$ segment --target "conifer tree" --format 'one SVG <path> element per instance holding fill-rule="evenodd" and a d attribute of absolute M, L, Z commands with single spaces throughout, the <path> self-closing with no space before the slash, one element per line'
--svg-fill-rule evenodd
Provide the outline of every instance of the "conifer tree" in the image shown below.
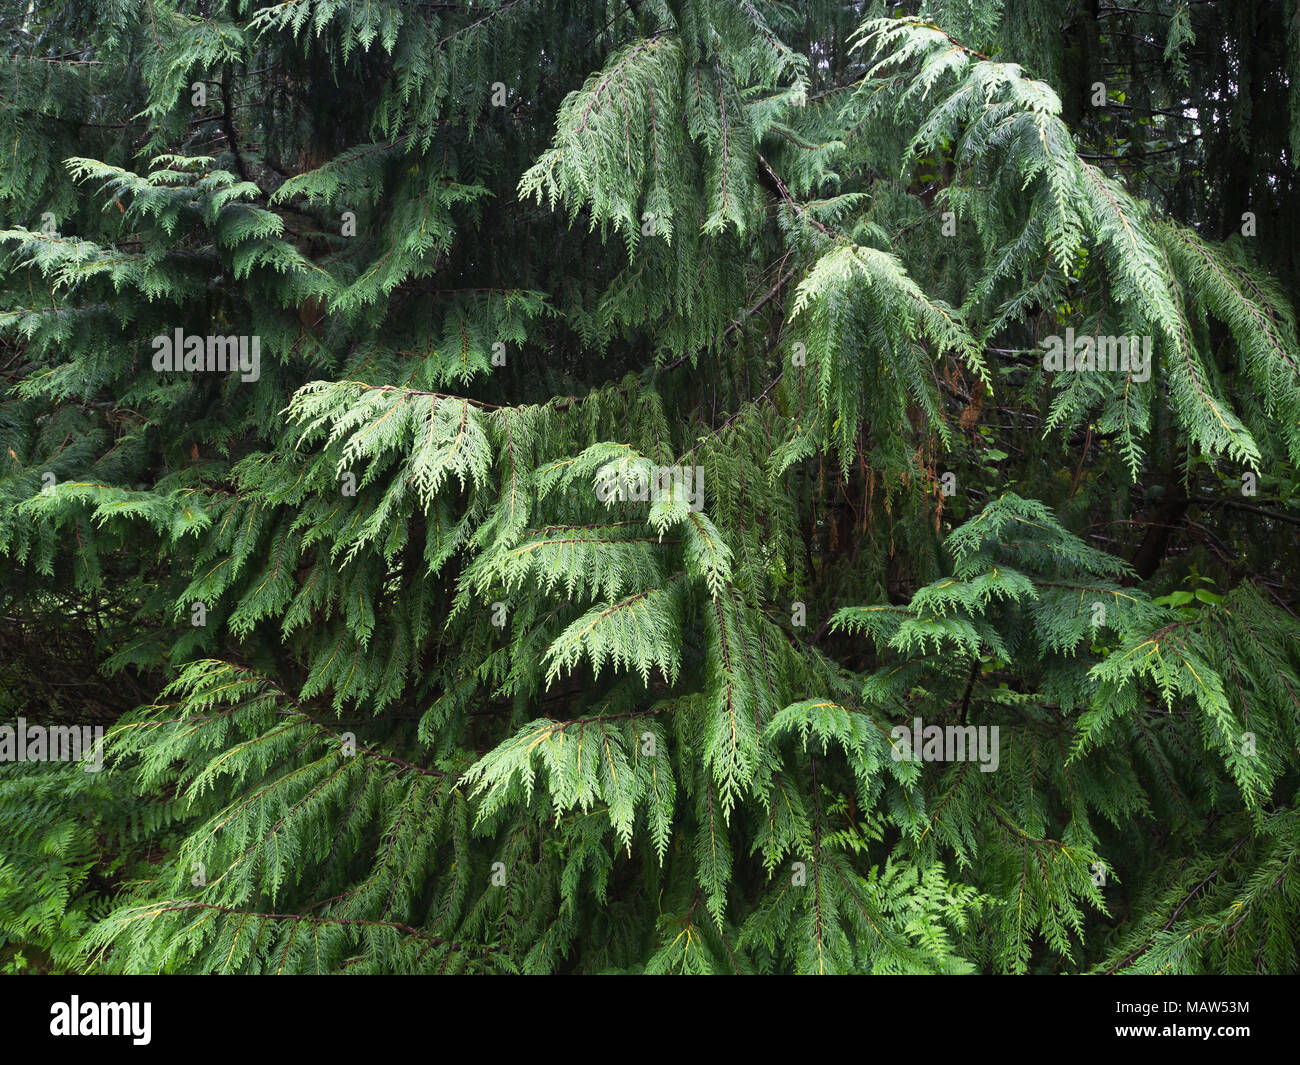
<path fill-rule="evenodd" d="M 0 79 L 1 590 L 5 721 L 107 726 L 103 772 L 53 760 L 0 762 L 0 938 L 5 966 L 105 972 L 1294 973 L 1300 970 L 1300 354 L 1293 305 L 1300 114 L 1300 22 L 1281 0 L 1095 3 L 845 0 L 385 0 L 30 0 L 0 15 L 7 75 Z"/>

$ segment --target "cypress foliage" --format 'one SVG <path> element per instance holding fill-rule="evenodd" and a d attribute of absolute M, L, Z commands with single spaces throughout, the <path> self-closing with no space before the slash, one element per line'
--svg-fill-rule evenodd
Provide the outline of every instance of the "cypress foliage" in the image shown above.
<path fill-rule="evenodd" d="M 1274 0 L 1099 5 L 721 0 L 491 0 L 479 3 L 219 0 L 36 0 L 0 17 L 8 76 L 0 78 L 1 553 L 6 720 L 107 727 L 102 773 L 51 760 L 0 763 L 0 933 L 6 966 L 118 972 L 1297 973 L 1300 944 L 1300 352 L 1292 303 L 1300 111 L 1300 23 Z"/>

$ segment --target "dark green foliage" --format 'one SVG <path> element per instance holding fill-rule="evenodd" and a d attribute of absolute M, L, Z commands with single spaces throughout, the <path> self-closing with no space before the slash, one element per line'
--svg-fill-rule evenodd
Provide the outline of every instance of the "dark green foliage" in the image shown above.
<path fill-rule="evenodd" d="M 0 550 L 5 719 L 108 724 L 106 769 L 0 764 L 0 936 L 47 968 L 141 972 L 1298 972 L 1300 968 L 1300 549 L 1300 356 L 1293 307 L 1300 24 L 1270 0 L 1109 7 L 968 0 L 915 4 L 689 0 L 493 0 L 489 3 L 40 0 L 0 19 L 8 76 L 0 79 L 0 357 Z M 1143 373 L 1051 373 L 1042 342 L 1066 334 L 1150 338 L 1155 357 Z M 185 335 L 258 338 L 254 373 L 155 370 L 153 340 Z M 997 762 L 900 760 L 897 728 L 915 722 L 998 732 Z M 1257 56 L 1241 51 L 1242 27 L 1277 31 Z"/>

